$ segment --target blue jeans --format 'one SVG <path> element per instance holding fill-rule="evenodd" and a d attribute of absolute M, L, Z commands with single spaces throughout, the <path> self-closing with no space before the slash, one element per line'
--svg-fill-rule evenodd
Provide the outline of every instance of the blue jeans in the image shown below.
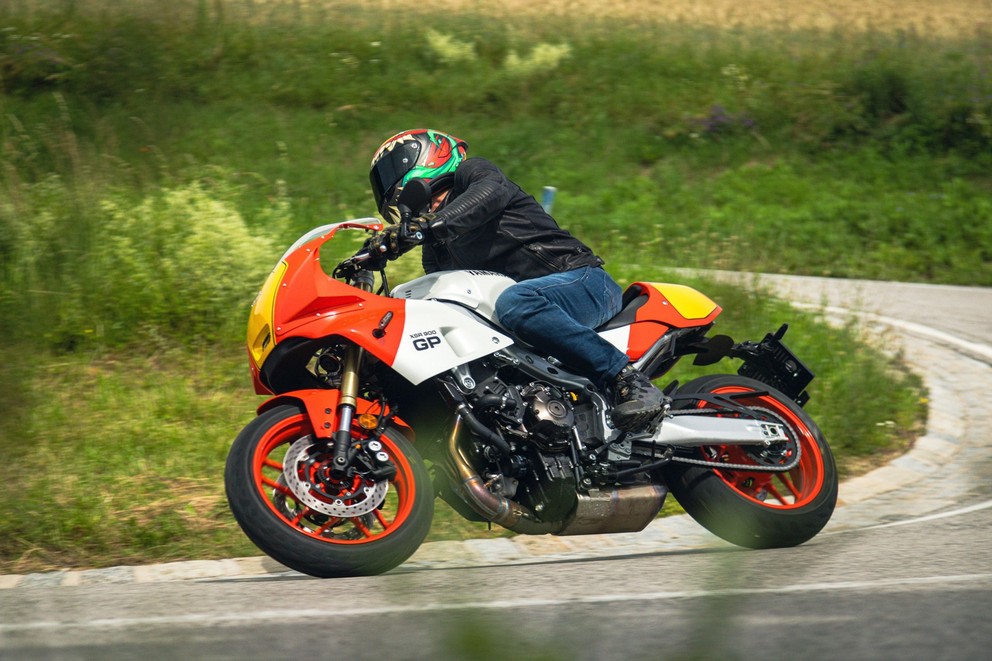
<path fill-rule="evenodd" d="M 604 269 L 596 267 L 582 267 L 571 271 L 556 273 L 516 283 L 504 291 L 496 301 L 495 310 L 501 324 L 526 343 L 556 358 L 571 369 L 601 385 L 614 377 L 630 360 L 624 353 L 602 338 L 593 330 L 617 314 L 621 310 L 622 289 Z"/>

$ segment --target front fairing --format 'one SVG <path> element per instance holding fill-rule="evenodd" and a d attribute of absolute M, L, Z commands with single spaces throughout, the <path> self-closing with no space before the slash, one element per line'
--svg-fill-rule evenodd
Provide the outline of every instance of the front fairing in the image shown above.
<path fill-rule="evenodd" d="M 272 393 L 271 378 L 262 378 L 263 374 L 271 375 L 289 366 L 286 350 L 274 351 L 282 344 L 296 359 L 309 346 L 315 349 L 342 338 L 362 347 L 414 385 L 434 375 L 511 345 L 513 340 L 461 306 L 436 300 L 410 300 L 377 295 L 351 286 L 329 276 L 320 265 L 319 249 L 341 228 L 378 229 L 382 225 L 354 222 L 326 226 L 310 232 L 295 243 L 271 273 L 253 304 L 249 321 L 247 343 L 255 390 L 260 394 Z"/>
<path fill-rule="evenodd" d="M 327 312 L 349 307 L 356 307 L 371 295 L 329 277 L 320 266 L 319 250 L 323 244 L 329 241 L 342 229 L 355 229 L 365 231 L 379 231 L 383 225 L 372 217 L 319 226 L 301 236 L 283 255 L 270 273 L 254 301 L 250 310 L 247 331 L 247 346 L 256 392 L 263 393 L 270 392 L 260 382 L 258 378 L 260 368 L 278 344 L 292 333 L 294 329 Z"/>

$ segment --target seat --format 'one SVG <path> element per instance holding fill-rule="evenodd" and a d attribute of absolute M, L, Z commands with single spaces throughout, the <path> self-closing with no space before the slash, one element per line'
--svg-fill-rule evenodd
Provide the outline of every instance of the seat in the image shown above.
<path fill-rule="evenodd" d="M 639 285 L 634 284 L 627 288 L 623 294 L 621 310 L 615 316 L 599 327 L 595 329 L 599 333 L 632 324 L 636 319 L 636 312 L 647 302 L 648 298 Z"/>

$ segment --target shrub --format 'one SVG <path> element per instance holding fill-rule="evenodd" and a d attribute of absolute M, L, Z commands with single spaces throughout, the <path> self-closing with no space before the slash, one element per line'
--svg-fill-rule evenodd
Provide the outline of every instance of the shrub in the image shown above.
<path fill-rule="evenodd" d="M 116 201 L 104 202 L 106 221 L 102 230 L 104 240 L 99 243 L 94 258 L 107 278 L 104 301 L 113 302 L 114 315 L 108 309 L 106 317 L 115 319 L 115 328 L 107 330 L 109 339 L 136 327 L 153 334 L 164 331 L 179 337 L 213 340 L 227 338 L 227 333 L 241 326 L 249 304 L 279 251 L 270 238 L 252 235 L 238 212 L 229 204 L 213 198 L 197 183 L 147 198 L 135 206 Z"/>

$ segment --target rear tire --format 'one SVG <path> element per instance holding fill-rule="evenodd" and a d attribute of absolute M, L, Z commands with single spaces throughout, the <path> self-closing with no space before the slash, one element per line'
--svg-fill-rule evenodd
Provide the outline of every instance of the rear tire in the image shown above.
<path fill-rule="evenodd" d="M 838 478 L 834 459 L 821 431 L 804 410 L 785 395 L 765 384 L 749 378 L 735 375 L 713 375 L 696 379 L 681 387 L 678 394 L 709 393 L 743 395 L 735 398 L 735 402 L 759 413 L 764 420 L 785 424 L 790 441 L 763 455 L 753 446 L 707 446 L 684 455 L 693 458 L 739 465 L 786 465 L 793 462 L 797 448 L 801 454 L 799 464 L 788 472 L 778 473 L 732 469 L 727 470 L 674 462 L 665 467 L 665 477 L 675 498 L 692 517 L 711 532 L 732 543 L 749 548 L 792 547 L 811 539 L 826 525 L 835 507 L 838 490 Z M 679 401 L 680 408 L 714 408 L 712 403 L 699 400 Z M 737 415 L 728 409 L 726 415 Z"/>
<path fill-rule="evenodd" d="M 304 498 L 296 494 L 283 473 L 283 463 L 293 443 L 309 438 L 301 444 L 314 443 L 310 420 L 301 406 L 286 404 L 267 410 L 246 426 L 233 444 L 226 463 L 225 483 L 230 509 L 244 532 L 261 550 L 288 567 L 313 576 L 324 578 L 381 574 L 399 565 L 414 553 L 428 533 L 433 518 L 433 495 L 430 479 L 419 453 L 398 430 L 390 426 L 378 439 L 397 472 L 376 490 L 377 480 L 361 475 L 335 483 L 326 469 L 330 462 L 330 453 L 313 452 L 298 457 L 299 480 L 295 489 L 308 488 Z M 340 516 L 314 510 L 342 508 L 347 513 Z M 359 441 L 366 432 L 355 426 L 352 437 Z"/>

